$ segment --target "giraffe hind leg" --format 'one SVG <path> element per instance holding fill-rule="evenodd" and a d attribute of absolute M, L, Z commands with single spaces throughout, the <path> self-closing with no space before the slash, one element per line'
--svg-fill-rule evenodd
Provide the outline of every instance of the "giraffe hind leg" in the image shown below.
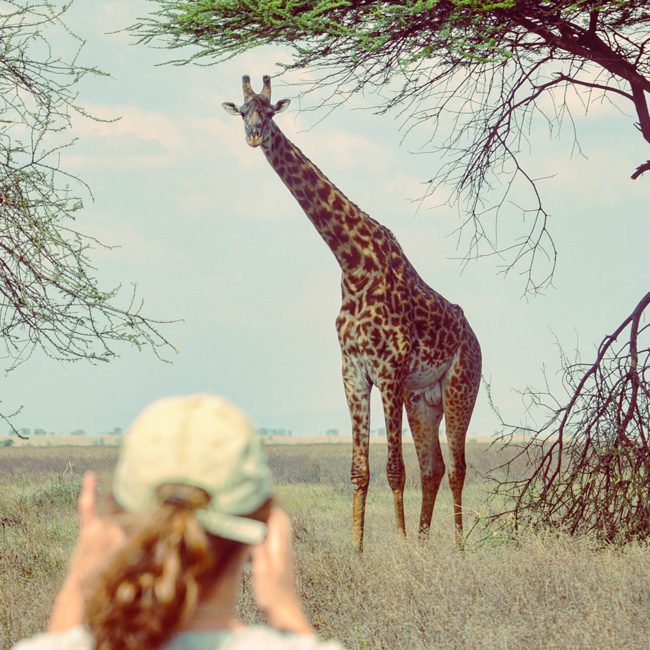
<path fill-rule="evenodd" d="M 437 494 L 445 469 L 439 438 L 439 427 L 443 414 L 441 401 L 437 404 L 429 400 L 423 391 L 414 392 L 405 394 L 405 405 L 418 459 L 420 470 L 422 493 L 422 501 L 419 528 L 419 535 L 424 536 L 428 535 Z"/>
<path fill-rule="evenodd" d="M 462 346 L 456 359 L 450 368 L 443 384 L 443 398 L 445 425 L 449 454 L 449 464 L 448 479 L 454 502 L 454 518 L 456 543 L 461 547 L 463 542 L 463 516 L 462 495 L 466 474 L 465 445 L 466 436 L 480 384 L 480 350 L 476 341 L 476 347 L 471 347 L 471 354 L 466 345 Z"/>

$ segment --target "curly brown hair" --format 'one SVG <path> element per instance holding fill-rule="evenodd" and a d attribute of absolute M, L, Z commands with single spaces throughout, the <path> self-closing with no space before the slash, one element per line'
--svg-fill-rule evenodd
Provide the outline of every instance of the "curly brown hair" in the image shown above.
<path fill-rule="evenodd" d="M 206 533 L 195 516 L 195 510 L 209 502 L 209 495 L 200 488 L 177 484 L 167 484 L 159 487 L 157 494 L 161 506 L 145 520 L 131 515 L 124 516 L 129 539 L 89 587 L 86 598 L 85 621 L 94 637 L 96 650 L 154 650 L 163 644 L 189 620 L 199 603 L 211 590 L 226 570 L 245 548 L 245 544 Z M 245 516 L 261 521 L 268 520 L 271 503 L 270 499 L 256 511 Z"/>

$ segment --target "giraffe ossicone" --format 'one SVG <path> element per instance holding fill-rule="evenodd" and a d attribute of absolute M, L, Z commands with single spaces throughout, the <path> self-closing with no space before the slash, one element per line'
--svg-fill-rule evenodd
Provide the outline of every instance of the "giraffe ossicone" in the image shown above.
<path fill-rule="evenodd" d="M 398 534 L 406 534 L 403 501 L 405 474 L 402 452 L 402 411 L 406 409 L 420 467 L 422 496 L 419 530 L 425 536 L 429 530 L 435 500 L 445 468 L 439 438 L 439 426 L 444 414 L 449 451 L 449 481 L 454 503 L 454 523 L 457 543 L 462 543 L 462 492 L 466 473 L 465 438 L 480 384 L 481 354 L 479 343 L 460 307 L 448 301 L 424 282 L 406 257 L 392 232 L 358 208 L 279 130 L 272 117 L 287 108 L 289 99 L 272 104 L 270 76 L 263 77 L 263 90 L 258 94 L 253 91 L 248 75 L 242 81 L 244 104 L 223 103 L 226 112 L 243 117 L 247 143 L 259 147 L 337 259 L 342 271 L 342 305 L 336 323 L 343 361 L 343 383 L 352 422 L 353 448 L 351 478 L 354 485 L 353 508 L 353 542 L 360 551 L 363 546 L 365 507 L 369 478 L 370 391 L 376 385 L 382 396 L 388 444 L 387 477 L 393 493 Z"/>

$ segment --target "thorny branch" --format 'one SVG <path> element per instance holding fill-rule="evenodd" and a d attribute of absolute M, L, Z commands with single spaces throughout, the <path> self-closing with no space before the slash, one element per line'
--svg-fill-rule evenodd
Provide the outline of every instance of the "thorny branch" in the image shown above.
<path fill-rule="evenodd" d="M 563 382 L 567 391 L 567 399 L 562 403 L 547 390 L 528 389 L 523 396 L 531 408 L 547 413 L 543 426 L 526 430 L 504 423 L 499 442 L 517 448 L 517 454 L 497 470 L 495 495 L 500 498 L 505 496 L 508 506 L 495 517 L 498 525 L 512 524 L 515 528 L 524 525 L 557 527 L 572 534 L 590 533 L 607 542 L 617 543 L 650 538 L 650 449 L 648 437 L 650 422 L 650 325 L 647 321 L 650 293 L 647 293 L 630 314 L 612 333 L 603 339 L 592 364 L 572 363 L 563 355 Z M 529 470 L 523 477 L 512 470 L 522 457 L 526 457 Z"/>

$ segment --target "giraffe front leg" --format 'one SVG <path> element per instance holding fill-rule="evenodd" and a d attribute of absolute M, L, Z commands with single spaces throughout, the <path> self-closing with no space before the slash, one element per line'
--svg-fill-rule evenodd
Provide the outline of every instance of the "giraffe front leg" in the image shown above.
<path fill-rule="evenodd" d="M 363 550 L 363 544 L 365 513 L 365 505 L 367 493 L 367 484 L 364 486 L 355 485 L 353 497 L 353 517 L 352 538 L 353 546 L 360 554 Z M 353 482 L 355 481 L 353 473 Z"/>
<path fill-rule="evenodd" d="M 353 545 L 360 553 L 363 549 L 363 541 L 366 497 L 369 483 L 369 435 L 370 413 L 370 382 L 358 372 L 344 356 L 343 372 L 345 392 L 352 423 L 353 448 L 351 474 L 351 480 L 354 485 L 352 535 Z"/>
<path fill-rule="evenodd" d="M 401 384 L 392 384 L 381 389 L 387 435 L 388 450 L 387 467 L 387 478 L 393 493 L 397 531 L 399 535 L 406 536 L 403 496 L 405 481 L 405 470 L 402 452 L 402 421 L 403 399 Z"/>
<path fill-rule="evenodd" d="M 368 437 L 368 425 L 360 424 L 357 430 L 357 424 L 353 424 L 353 452 L 351 474 L 351 480 L 354 485 L 353 506 L 352 540 L 354 546 L 360 553 L 363 549 L 363 544 L 365 513 L 365 505 L 369 482 Z M 352 420 L 355 422 L 355 415 Z M 365 420 L 369 423 L 369 418 Z"/>

